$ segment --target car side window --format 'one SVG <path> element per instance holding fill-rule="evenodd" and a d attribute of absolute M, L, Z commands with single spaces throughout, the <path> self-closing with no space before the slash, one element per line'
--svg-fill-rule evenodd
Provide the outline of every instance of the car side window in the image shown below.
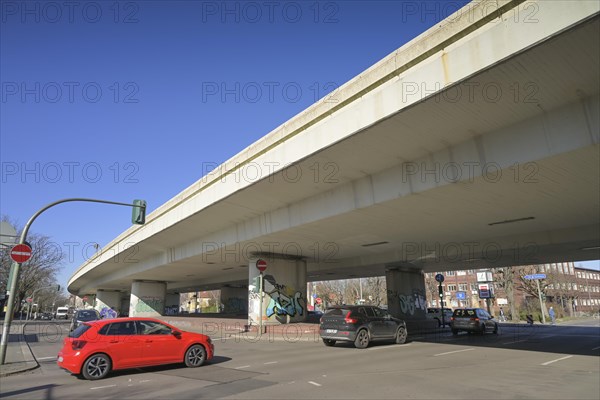
<path fill-rule="evenodd" d="M 380 317 L 380 318 L 384 317 L 385 313 L 385 311 L 378 308 L 374 308 L 374 312 L 376 317 Z"/>
<path fill-rule="evenodd" d="M 364 307 L 360 307 L 359 309 L 358 307 L 358 313 L 363 315 L 366 316 L 367 316 L 367 313 Z"/>
<path fill-rule="evenodd" d="M 112 323 L 103 327 L 98 333 L 102 334 L 109 336 L 121 336 L 136 335 L 136 327 L 134 321 L 127 321 L 125 322 L 118 322 Z"/>
<path fill-rule="evenodd" d="M 375 313 L 373 309 L 374 308 L 368 307 L 365 308 L 367 316 L 371 317 L 375 317 L 376 314 Z"/>
<path fill-rule="evenodd" d="M 164 335 L 171 334 L 171 328 L 158 322 L 146 320 L 138 321 L 138 330 L 139 334 L 144 335 Z"/>

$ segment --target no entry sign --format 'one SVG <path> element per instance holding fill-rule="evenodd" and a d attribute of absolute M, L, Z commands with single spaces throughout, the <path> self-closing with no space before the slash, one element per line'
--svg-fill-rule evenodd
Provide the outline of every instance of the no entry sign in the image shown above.
<path fill-rule="evenodd" d="M 25 244 L 18 244 L 13 247 L 10 253 L 12 260 L 18 263 L 23 263 L 30 259 L 32 252 L 32 248 Z"/>
<path fill-rule="evenodd" d="M 259 259 L 256 263 L 256 267 L 260 272 L 264 272 L 265 271 L 267 267 L 267 263 L 265 260 Z"/>

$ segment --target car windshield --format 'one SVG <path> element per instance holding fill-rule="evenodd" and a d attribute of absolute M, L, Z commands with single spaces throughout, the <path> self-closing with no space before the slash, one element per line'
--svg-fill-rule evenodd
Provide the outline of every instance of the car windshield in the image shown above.
<path fill-rule="evenodd" d="M 325 313 L 325 316 L 345 316 L 349 311 L 348 309 L 334 308 L 330 309 L 327 309 Z"/>
<path fill-rule="evenodd" d="M 97 313 L 93 310 L 83 310 L 78 312 L 76 318 L 80 321 L 88 321 L 97 320 L 98 318 Z"/>

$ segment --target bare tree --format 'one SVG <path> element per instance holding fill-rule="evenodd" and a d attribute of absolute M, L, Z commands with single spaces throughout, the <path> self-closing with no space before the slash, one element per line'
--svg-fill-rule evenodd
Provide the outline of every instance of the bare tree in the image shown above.
<path fill-rule="evenodd" d="M 31 296 L 35 290 L 46 288 L 58 287 L 57 275 L 62 267 L 65 256 L 60 247 L 51 241 L 49 237 L 34 233 L 30 233 L 27 238 L 27 242 L 31 245 L 32 251 L 32 255 L 30 259 L 21 265 L 20 271 L 17 283 L 16 293 L 10 295 L 19 305 L 26 296 Z M 8 250 L 0 252 L 0 291 L 5 294 L 7 290 L 9 272 L 13 263 Z M 21 228 L 17 232 L 20 235 Z M 4 220 L 9 220 L 5 216 Z"/>
<path fill-rule="evenodd" d="M 495 285 L 500 288 L 504 291 L 507 297 L 508 304 L 510 311 L 510 317 L 512 320 L 517 319 L 515 299 L 514 300 L 515 280 L 514 267 L 497 268 L 494 274 L 494 279 Z"/>

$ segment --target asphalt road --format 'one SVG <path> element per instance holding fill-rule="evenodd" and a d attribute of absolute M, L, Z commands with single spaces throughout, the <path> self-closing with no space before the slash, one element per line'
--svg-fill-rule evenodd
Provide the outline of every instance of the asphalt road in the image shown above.
<path fill-rule="evenodd" d="M 148 368 L 116 372 L 103 380 L 90 382 L 78 378 L 58 368 L 54 360 L 66 331 L 66 324 L 29 324 L 26 331 L 28 341 L 42 368 L 27 373 L 2 378 L 0 397 L 30 399 L 94 399 L 109 398 L 132 399 L 207 399 L 220 398 L 243 399 L 431 399 L 599 399 L 600 395 L 600 327 L 598 319 L 569 325 L 553 326 L 502 325 L 499 335 L 453 335 L 446 329 L 443 333 L 412 336 L 406 345 L 376 344 L 360 351 L 345 343 L 326 348 L 318 338 L 305 336 L 298 338 L 291 334 L 288 338 L 268 336 L 259 341 L 245 336 L 219 338 L 215 334 L 216 357 L 210 364 L 192 370 L 179 365 Z"/>

